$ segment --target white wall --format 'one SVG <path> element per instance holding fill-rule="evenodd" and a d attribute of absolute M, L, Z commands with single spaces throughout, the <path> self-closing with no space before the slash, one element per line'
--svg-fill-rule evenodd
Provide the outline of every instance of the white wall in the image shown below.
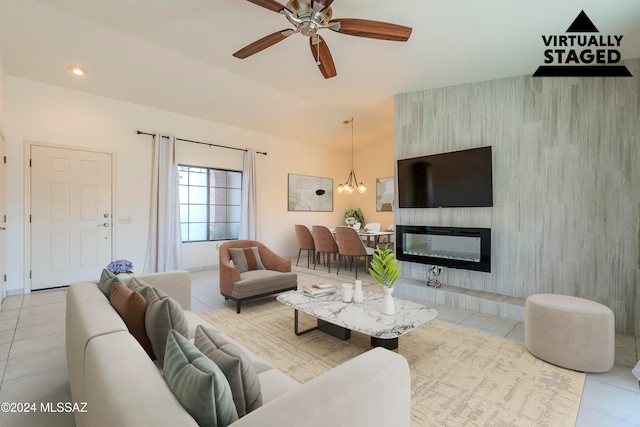
<path fill-rule="evenodd" d="M 373 222 L 380 223 L 383 230 L 387 228 L 394 223 L 394 212 L 376 212 L 376 178 L 394 177 L 394 146 L 392 137 L 370 144 L 356 151 L 354 155 L 354 166 L 358 179 L 366 184 L 368 189 L 364 195 L 357 193 L 351 196 L 341 196 L 353 198 L 352 208 L 360 207 L 367 223 Z M 348 170 L 341 179 L 344 181 L 348 175 Z"/>
<path fill-rule="evenodd" d="M 25 274 L 29 268 L 24 236 L 28 221 L 28 201 L 24 200 L 25 165 L 24 152 L 25 140 L 82 147 L 97 148 L 113 151 L 116 163 L 114 183 L 114 259 L 126 258 L 132 261 L 136 272 L 143 267 L 146 249 L 150 184 L 151 137 L 135 134 L 136 130 L 170 133 L 182 138 L 265 151 L 267 156 L 258 155 L 257 163 L 258 177 L 259 239 L 281 255 L 292 256 L 298 253 L 293 225 L 299 223 L 307 225 L 320 224 L 331 226 L 341 223 L 344 211 L 351 206 L 347 199 L 334 197 L 334 212 L 321 213 L 287 212 L 287 173 L 293 173 L 334 178 L 334 183 L 345 180 L 351 160 L 342 152 L 266 135 L 212 122 L 96 96 L 7 75 L 5 82 L 5 115 L 9 162 L 7 166 L 8 182 L 7 201 L 8 207 L 7 256 L 8 290 L 14 294 L 29 286 Z M 242 155 L 235 151 L 181 143 L 178 154 L 180 161 L 187 164 L 242 169 Z M 218 264 L 218 255 L 215 242 L 184 244 L 185 267 L 191 270 Z M 118 216 L 131 216 L 132 224 L 122 225 L 117 223 Z"/>

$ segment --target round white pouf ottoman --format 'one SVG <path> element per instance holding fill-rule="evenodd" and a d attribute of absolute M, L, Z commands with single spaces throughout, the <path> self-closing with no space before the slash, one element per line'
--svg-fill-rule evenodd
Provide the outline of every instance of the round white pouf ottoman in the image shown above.
<path fill-rule="evenodd" d="M 615 329 L 613 312 L 607 307 L 599 303 L 585 299 L 566 295 L 548 294 L 536 294 L 528 297 L 525 302 L 525 344 L 530 353 L 543 360 L 558 366 L 582 372 L 607 372 L 613 367 L 615 352 Z"/>

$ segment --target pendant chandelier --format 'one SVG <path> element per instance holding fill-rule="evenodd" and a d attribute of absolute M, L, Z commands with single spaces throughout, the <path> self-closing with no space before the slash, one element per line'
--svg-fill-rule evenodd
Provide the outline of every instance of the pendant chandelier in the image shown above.
<path fill-rule="evenodd" d="M 366 193 L 367 189 L 366 185 L 362 182 L 358 183 L 358 182 L 353 165 L 353 144 L 354 140 L 353 135 L 353 123 L 354 119 L 352 117 L 350 120 L 346 120 L 342 123 L 347 124 L 351 123 L 351 146 L 352 150 L 351 161 L 351 170 L 348 177 L 347 182 L 339 184 L 336 190 L 338 194 L 352 195 L 357 188 L 358 193 L 359 192 L 363 194 Z"/>

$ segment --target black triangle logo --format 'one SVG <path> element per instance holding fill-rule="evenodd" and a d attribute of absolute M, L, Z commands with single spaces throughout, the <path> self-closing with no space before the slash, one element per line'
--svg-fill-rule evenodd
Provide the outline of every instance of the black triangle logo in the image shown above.
<path fill-rule="evenodd" d="M 574 21 L 566 31 L 567 33 L 574 32 L 586 33 L 593 32 L 599 32 L 593 23 L 583 10 L 580 13 Z"/>

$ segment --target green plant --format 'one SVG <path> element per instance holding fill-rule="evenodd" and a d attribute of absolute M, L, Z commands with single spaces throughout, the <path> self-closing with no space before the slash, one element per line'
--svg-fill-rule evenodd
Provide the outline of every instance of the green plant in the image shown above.
<path fill-rule="evenodd" d="M 345 220 L 348 218 L 353 218 L 358 222 L 364 226 L 365 223 L 363 214 L 360 208 L 356 208 L 358 209 L 350 209 L 345 212 Z"/>
<path fill-rule="evenodd" d="M 370 273 L 373 278 L 384 286 L 389 288 L 393 287 L 401 272 L 401 268 L 397 263 L 393 250 L 389 248 L 390 244 L 386 244 L 384 250 L 377 247 L 374 252 L 371 263 Z"/>

